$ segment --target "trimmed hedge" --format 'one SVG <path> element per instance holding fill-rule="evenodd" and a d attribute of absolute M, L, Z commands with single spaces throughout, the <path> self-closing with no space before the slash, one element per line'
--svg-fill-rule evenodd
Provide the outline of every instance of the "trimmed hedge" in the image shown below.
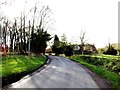
<path fill-rule="evenodd" d="M 120 62 L 119 58 L 113 58 L 107 57 L 109 58 L 105 57 L 101 57 L 86 55 L 80 55 L 77 57 L 82 59 L 81 60 L 91 64 L 94 65 L 99 66 L 97 67 L 102 67 L 108 70 L 116 73 L 120 75 Z M 73 55 L 72 57 L 74 57 Z"/>

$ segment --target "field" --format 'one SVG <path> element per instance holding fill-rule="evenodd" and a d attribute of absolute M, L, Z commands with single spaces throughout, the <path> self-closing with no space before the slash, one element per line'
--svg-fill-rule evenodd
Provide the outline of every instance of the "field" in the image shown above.
<path fill-rule="evenodd" d="M 117 89 L 120 90 L 120 85 L 119 87 L 120 83 L 120 59 L 119 61 L 120 56 L 116 56 L 104 55 L 73 55 L 75 56 L 71 56 L 70 59 L 75 61 L 85 66 L 90 69 L 90 70 L 94 72 L 108 81 L 109 81 L 109 83 L 111 86 L 112 87 Z"/>
<path fill-rule="evenodd" d="M 19 79 L 23 76 L 33 72 L 35 70 L 44 64 L 45 64 L 46 60 L 47 60 L 45 56 L 36 57 L 32 56 L 16 55 L 10 55 L 6 56 L 3 56 L 1 61 L 0 64 L 0 68 L 1 66 L 0 71 L 0 77 L 2 77 L 2 82 L 3 86 L 7 85 L 8 84 L 18 80 Z"/>

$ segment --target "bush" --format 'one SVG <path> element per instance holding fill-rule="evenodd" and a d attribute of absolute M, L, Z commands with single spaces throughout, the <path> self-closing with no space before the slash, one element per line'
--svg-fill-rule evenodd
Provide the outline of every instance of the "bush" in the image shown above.
<path fill-rule="evenodd" d="M 115 49 L 109 44 L 109 45 L 106 51 L 104 52 L 103 53 L 103 54 L 110 55 L 117 55 L 117 50 Z"/>
<path fill-rule="evenodd" d="M 81 48 L 80 50 L 76 50 L 75 52 L 75 50 L 73 51 L 75 55 L 76 54 L 82 54 Z"/>
<path fill-rule="evenodd" d="M 81 60 L 91 64 L 94 65 L 99 66 L 97 67 L 102 67 L 108 70 L 113 72 L 118 73 L 120 72 L 120 60 L 117 59 L 119 58 L 112 58 L 106 57 L 108 58 L 103 57 L 99 57 L 95 56 L 94 57 L 89 55 L 82 55 L 78 57 L 82 59 Z"/>
<path fill-rule="evenodd" d="M 108 55 L 102 56 L 98 56 L 82 55 L 76 55 L 72 56 L 69 58 L 85 66 L 91 70 L 92 71 L 99 75 L 109 81 L 107 82 L 111 84 L 110 85 L 113 87 L 109 89 L 113 89 L 112 88 L 114 89 L 112 90 L 116 89 L 114 90 L 120 90 L 120 76 L 119 78 L 120 72 L 120 61 L 117 56 L 106 56 Z M 110 88 L 105 88 L 108 89 Z"/>
<path fill-rule="evenodd" d="M 66 46 L 66 47 L 64 52 L 65 56 L 72 56 L 73 54 L 73 50 L 70 46 Z"/>
<path fill-rule="evenodd" d="M 57 57 L 59 54 L 63 54 L 63 49 L 60 47 L 56 47 L 54 44 L 52 47 L 52 50 L 55 54 Z"/>
<path fill-rule="evenodd" d="M 113 49 L 110 49 L 105 52 L 103 52 L 103 54 L 110 55 L 117 55 L 117 50 Z"/>
<path fill-rule="evenodd" d="M 93 54 L 92 53 L 91 51 L 84 50 L 83 53 L 89 55 Z"/>

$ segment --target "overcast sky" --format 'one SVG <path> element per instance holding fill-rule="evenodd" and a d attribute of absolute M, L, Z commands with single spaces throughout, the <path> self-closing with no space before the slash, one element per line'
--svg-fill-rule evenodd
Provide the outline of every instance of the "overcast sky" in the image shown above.
<path fill-rule="evenodd" d="M 53 30 L 52 31 L 53 34 L 57 34 L 60 38 L 64 32 L 65 35 L 66 33 L 67 39 L 68 41 L 74 43 L 80 43 L 80 39 L 79 38 L 81 30 L 86 32 L 86 36 L 87 42 L 92 44 L 94 43 L 97 48 L 102 47 L 103 47 L 109 43 L 107 42 L 116 43 L 118 42 L 118 1 L 120 0 L 28 0 L 28 1 L 25 7 L 25 3 L 25 0 L 9 0 L 13 2 L 14 2 L 11 8 L 8 8 L 11 6 L 8 6 L 6 10 L 6 8 L 3 9 L 8 17 L 12 17 L 16 15 L 20 15 L 20 11 L 23 10 L 24 6 L 26 11 L 35 5 L 35 2 L 38 1 L 37 6 L 41 8 L 40 6 L 43 5 L 48 5 L 50 9 L 51 9 L 55 20 L 54 25 L 55 29 Z M 1 7 L 3 7 L 2 5 Z M 0 0 L 1 1 L 3 0 Z M 12 12 L 14 13 L 11 13 Z"/>

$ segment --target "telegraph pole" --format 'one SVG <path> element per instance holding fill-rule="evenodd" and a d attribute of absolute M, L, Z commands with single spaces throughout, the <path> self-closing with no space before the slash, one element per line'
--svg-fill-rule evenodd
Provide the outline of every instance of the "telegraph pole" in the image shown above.
<path fill-rule="evenodd" d="M 28 53 L 30 56 L 30 19 L 29 21 L 29 40 L 28 49 Z"/>

